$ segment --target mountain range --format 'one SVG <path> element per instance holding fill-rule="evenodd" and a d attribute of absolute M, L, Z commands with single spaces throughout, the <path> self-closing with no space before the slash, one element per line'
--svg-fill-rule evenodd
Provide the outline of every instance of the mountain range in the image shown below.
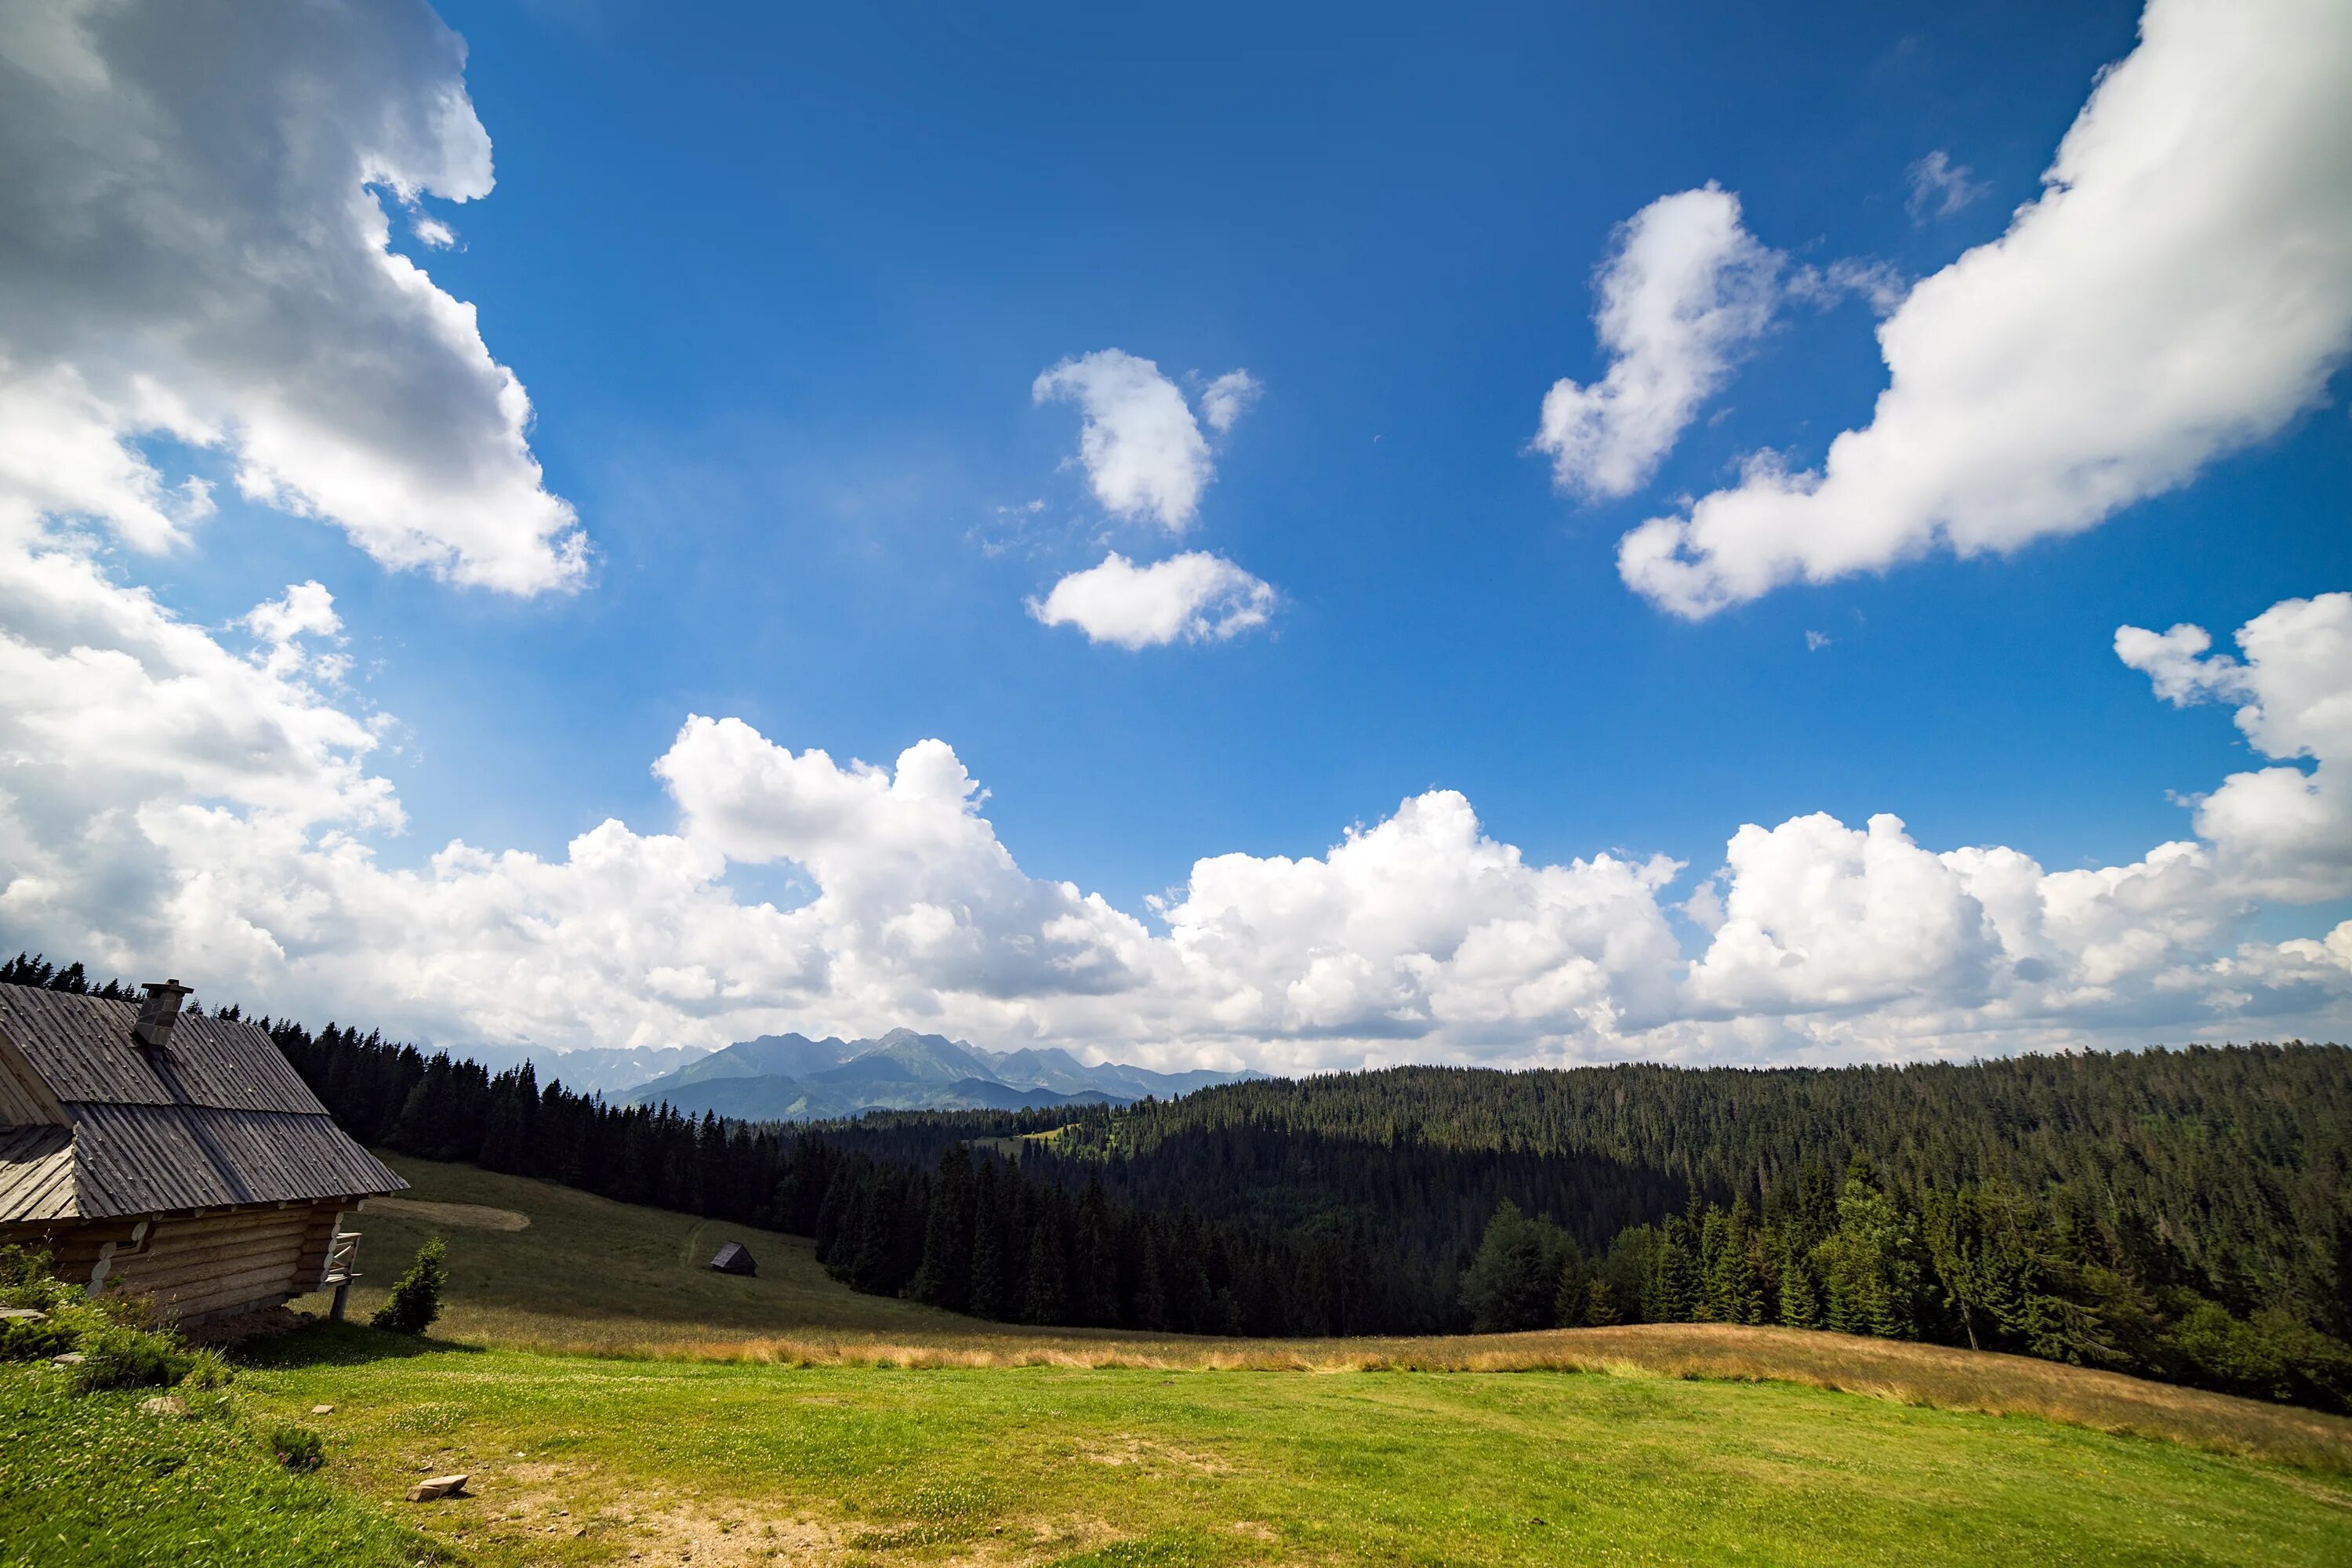
<path fill-rule="evenodd" d="M 667 1103 L 683 1113 L 763 1121 L 794 1121 L 851 1116 L 869 1110 L 1007 1110 L 1093 1103 L 1126 1104 L 1148 1097 L 1170 1098 L 1210 1086 L 1263 1075 L 1198 1070 L 1171 1074 L 1115 1063 L 1089 1066 L 1058 1047 L 1000 1053 L 902 1027 L 874 1039 L 811 1038 L 795 1033 L 740 1041 L 619 1094 L 625 1104 Z"/>
<path fill-rule="evenodd" d="M 709 1054 L 709 1047 L 679 1046 L 557 1049 L 535 1045 L 460 1044 L 443 1047 L 454 1059 L 470 1059 L 495 1074 L 531 1061 L 541 1087 L 558 1080 L 574 1091 L 608 1094 L 669 1072 Z"/>

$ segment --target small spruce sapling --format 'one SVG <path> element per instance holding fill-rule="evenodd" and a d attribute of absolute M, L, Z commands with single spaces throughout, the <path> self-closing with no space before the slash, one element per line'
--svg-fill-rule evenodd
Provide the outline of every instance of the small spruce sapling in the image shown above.
<path fill-rule="evenodd" d="M 446 1248 L 443 1239 L 436 1236 L 422 1246 L 407 1270 L 395 1281 L 384 1302 L 371 1320 L 373 1327 L 413 1335 L 423 1335 L 439 1315 L 446 1277 L 445 1263 Z"/>

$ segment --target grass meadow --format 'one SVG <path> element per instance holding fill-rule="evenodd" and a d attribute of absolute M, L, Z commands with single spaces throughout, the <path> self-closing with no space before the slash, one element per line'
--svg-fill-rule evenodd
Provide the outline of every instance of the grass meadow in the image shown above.
<path fill-rule="evenodd" d="M 74 1402 L 44 1388 L 39 1369 L 0 1369 L 0 1473 L 56 1445 L 79 1456 L 30 1503 L 31 1471 L 0 1474 L 0 1562 L 992 1564 L 1355 1563 L 2339 1563 L 2352 1561 L 2352 1423 L 2029 1362 L 1814 1334 L 1675 1326 L 1457 1340 L 1244 1343 L 1007 1329 L 847 1292 L 817 1270 L 803 1244 L 469 1170 L 400 1162 L 414 1206 L 363 1216 L 365 1266 L 379 1287 L 427 1234 L 450 1242 L 451 1309 L 426 1342 L 324 1325 L 250 1348 L 233 1395 L 245 1422 L 154 1422 L 124 1395 Z M 316 1479 L 283 1475 L 255 1454 L 252 1433 L 289 1418 L 323 1433 L 330 1462 Z M 428 1506 L 396 1500 L 418 1475 L 468 1471 L 476 1495 Z M 746 1281 L 702 1267 L 722 1238 L 748 1242 L 762 1272 Z M 165 1551 L 174 1530 L 206 1551 Z"/>

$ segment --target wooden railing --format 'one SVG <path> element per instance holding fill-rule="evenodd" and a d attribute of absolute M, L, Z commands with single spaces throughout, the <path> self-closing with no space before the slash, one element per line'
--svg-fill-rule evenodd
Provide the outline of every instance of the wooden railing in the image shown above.
<path fill-rule="evenodd" d="M 344 1318 L 350 1283 L 360 1275 L 356 1266 L 356 1255 L 362 1233 L 338 1230 L 331 1240 L 321 1281 L 322 1287 L 331 1287 L 333 1293 L 330 1314 L 331 1320 L 340 1321 Z"/>

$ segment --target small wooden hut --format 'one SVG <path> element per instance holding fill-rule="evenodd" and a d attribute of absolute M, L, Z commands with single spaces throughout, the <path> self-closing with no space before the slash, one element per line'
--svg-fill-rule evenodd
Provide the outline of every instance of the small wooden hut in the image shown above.
<path fill-rule="evenodd" d="M 756 1265 L 749 1249 L 740 1243 L 730 1241 L 722 1245 L 712 1258 L 709 1267 L 715 1271 L 741 1276 L 752 1276 L 756 1274 Z"/>
<path fill-rule="evenodd" d="M 163 1316 L 187 1326 L 247 1313 L 350 1279 L 356 1237 L 341 1231 L 339 1217 L 365 1196 L 402 1191 L 407 1184 L 341 1131 L 264 1032 L 250 1023 L 180 1013 L 186 988 L 172 981 L 148 985 L 142 1004 L 0 984 L 0 1241 L 45 1247 L 61 1279 L 93 1289 L 147 1295 Z"/>

